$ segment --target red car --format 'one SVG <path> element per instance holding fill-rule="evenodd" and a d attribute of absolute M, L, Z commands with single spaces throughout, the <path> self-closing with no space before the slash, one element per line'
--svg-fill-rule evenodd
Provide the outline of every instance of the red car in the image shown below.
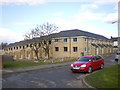
<path fill-rule="evenodd" d="M 98 55 L 89 55 L 87 56 L 83 56 L 81 57 L 76 61 L 71 64 L 70 69 L 74 72 L 86 72 L 91 73 L 93 69 L 94 70 L 100 68 L 102 68 L 100 69 L 104 68 L 104 58 L 103 60 L 102 56 Z"/>

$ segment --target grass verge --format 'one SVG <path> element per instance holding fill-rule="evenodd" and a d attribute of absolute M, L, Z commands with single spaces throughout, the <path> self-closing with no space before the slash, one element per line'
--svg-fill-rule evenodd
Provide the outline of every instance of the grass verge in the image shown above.
<path fill-rule="evenodd" d="M 4 68 L 13 68 L 24 67 L 33 66 L 47 64 L 53 64 L 65 62 L 75 61 L 75 59 L 69 59 L 71 60 L 59 61 L 53 63 L 51 62 L 39 62 L 35 63 L 37 62 L 24 61 L 5 61 L 3 62 L 4 66 Z"/>
<path fill-rule="evenodd" d="M 36 62 L 22 61 L 5 61 L 4 64 L 4 68 L 14 68 L 23 67 L 32 66 L 45 64 L 49 64 L 51 63 L 40 62 L 36 63 Z"/>
<path fill-rule="evenodd" d="M 96 88 L 118 88 L 119 87 L 118 83 L 119 77 L 119 69 L 117 68 L 120 68 L 120 65 L 116 65 L 114 66 L 113 66 L 109 68 L 104 69 L 89 75 L 85 77 L 85 81 L 92 86 Z"/>

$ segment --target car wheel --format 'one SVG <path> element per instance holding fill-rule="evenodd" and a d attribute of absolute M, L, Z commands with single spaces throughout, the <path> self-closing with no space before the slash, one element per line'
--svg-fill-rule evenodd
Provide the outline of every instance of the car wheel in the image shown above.
<path fill-rule="evenodd" d="M 118 59 L 115 59 L 116 62 L 118 62 Z"/>
<path fill-rule="evenodd" d="M 88 73 L 91 73 L 92 71 L 92 69 L 91 65 L 88 69 Z"/>
<path fill-rule="evenodd" d="M 103 69 L 104 68 L 104 64 L 101 64 L 100 68 Z"/>

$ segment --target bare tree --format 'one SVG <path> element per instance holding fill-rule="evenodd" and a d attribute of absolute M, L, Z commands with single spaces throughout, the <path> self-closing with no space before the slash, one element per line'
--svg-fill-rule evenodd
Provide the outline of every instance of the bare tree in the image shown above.
<path fill-rule="evenodd" d="M 44 49 L 46 57 L 47 55 L 49 60 L 50 56 L 50 49 L 51 39 L 51 37 L 52 39 L 51 34 L 57 30 L 58 28 L 56 25 L 52 24 L 51 24 L 47 22 L 47 23 L 41 25 L 37 28 L 43 29 L 42 30 L 45 37 L 42 38 L 42 42 L 43 40 L 42 45 L 43 50 Z"/>
<path fill-rule="evenodd" d="M 50 56 L 49 53 L 51 41 L 51 34 L 59 28 L 54 24 L 51 24 L 47 22 L 48 23 L 45 23 L 41 25 L 37 25 L 37 27 L 36 28 L 31 30 L 30 33 L 26 33 L 25 35 L 25 39 L 29 40 L 31 44 L 31 47 L 34 51 L 37 58 L 37 60 L 39 60 L 38 53 L 39 53 L 39 49 L 42 48 L 43 48 L 44 52 L 45 50 L 45 54 L 48 58 L 48 60 Z"/>

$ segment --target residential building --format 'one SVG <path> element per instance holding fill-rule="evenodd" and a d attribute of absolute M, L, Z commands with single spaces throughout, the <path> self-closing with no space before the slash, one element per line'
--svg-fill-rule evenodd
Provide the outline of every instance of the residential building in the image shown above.
<path fill-rule="evenodd" d="M 94 55 L 98 54 L 101 55 L 105 55 L 109 53 L 113 53 L 113 42 L 109 39 L 101 35 L 96 34 L 89 32 L 84 31 L 76 29 L 72 30 L 70 30 L 62 31 L 58 33 L 52 34 L 50 35 L 51 39 L 50 48 L 49 53 L 50 51 L 50 57 L 53 58 L 76 58 L 85 55 Z M 34 52 L 30 47 L 32 43 L 28 40 L 24 40 L 26 41 L 22 41 L 10 44 L 6 47 L 4 49 L 4 53 L 7 55 L 11 55 L 17 60 L 34 60 L 36 57 Z M 39 58 L 46 58 L 45 52 L 42 48 L 40 49 L 39 50 Z M 37 38 L 37 42 L 39 43 L 40 39 L 41 38 Z"/>

